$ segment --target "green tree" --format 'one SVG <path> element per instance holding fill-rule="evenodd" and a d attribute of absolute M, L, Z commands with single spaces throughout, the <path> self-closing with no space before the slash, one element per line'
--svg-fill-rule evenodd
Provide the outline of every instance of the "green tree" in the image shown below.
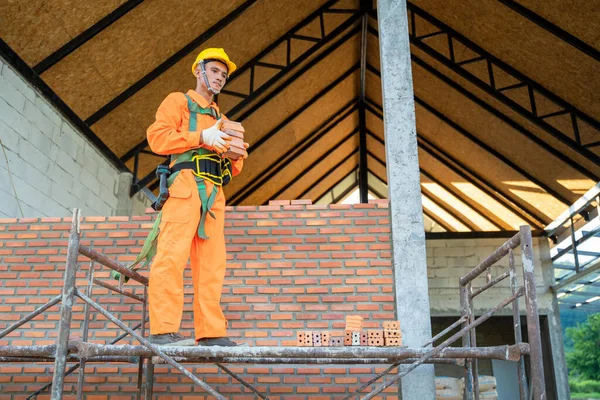
<path fill-rule="evenodd" d="M 575 327 L 567 329 L 567 335 L 573 342 L 574 350 L 567 355 L 567 364 L 571 373 L 582 379 L 600 380 L 600 314 L 595 314 L 589 316 L 586 322 L 579 324 Z"/>

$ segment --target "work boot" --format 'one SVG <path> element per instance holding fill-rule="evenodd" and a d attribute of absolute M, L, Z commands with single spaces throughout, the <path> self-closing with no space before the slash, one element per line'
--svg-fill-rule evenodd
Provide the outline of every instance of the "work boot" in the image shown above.
<path fill-rule="evenodd" d="M 197 342 L 199 346 L 218 346 L 231 347 L 238 346 L 238 344 L 225 337 L 220 337 L 222 338 L 205 338 L 201 339 Z"/>
<path fill-rule="evenodd" d="M 155 345 L 162 346 L 193 346 L 195 343 L 193 339 L 187 339 L 178 333 L 166 333 L 164 334 L 150 335 L 149 340 L 150 343 Z"/>

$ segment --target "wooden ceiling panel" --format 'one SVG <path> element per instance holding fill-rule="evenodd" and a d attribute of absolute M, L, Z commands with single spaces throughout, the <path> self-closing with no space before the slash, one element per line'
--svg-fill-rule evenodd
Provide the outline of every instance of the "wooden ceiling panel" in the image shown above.
<path fill-rule="evenodd" d="M 348 175 L 357 168 L 358 162 L 358 154 L 356 154 L 346 161 L 338 168 L 330 174 L 322 178 L 317 185 L 304 195 L 303 198 L 310 199 L 314 202 L 323 196 L 328 191 L 333 188 L 335 184 Z"/>
<path fill-rule="evenodd" d="M 592 78 L 597 74 L 598 65 L 596 61 L 574 47 L 558 38 L 548 31 L 520 15 L 496 0 L 468 0 L 457 2 L 442 2 L 435 0 L 420 0 L 417 5 L 500 59 L 531 78 L 596 119 L 600 119 L 600 107 L 598 107 L 600 88 L 600 80 Z M 588 16 L 589 29 L 600 29 L 600 19 Z M 563 20 L 575 17 L 580 13 L 566 8 Z M 573 10 L 577 10 L 579 2 L 567 1 Z"/>
<path fill-rule="evenodd" d="M 385 146 L 381 143 L 373 138 L 371 135 L 367 135 L 367 149 L 377 157 L 377 158 L 385 163 L 386 161 L 386 157 Z"/>
<path fill-rule="evenodd" d="M 527 222 L 500 202 L 487 194 L 469 181 L 454 172 L 444 165 L 423 149 L 419 149 L 419 159 L 421 167 L 424 171 L 431 175 L 439 182 L 449 189 L 466 204 L 496 223 L 517 230 L 520 225 L 527 224 Z"/>
<path fill-rule="evenodd" d="M 343 152 L 348 145 L 348 137 L 355 129 L 358 123 L 358 113 L 356 112 L 342 121 L 331 131 L 317 141 L 308 149 L 297 157 L 282 166 L 277 174 L 246 198 L 244 204 L 261 204 L 265 202 L 280 190 L 295 179 L 311 165 L 321 159 L 336 157 L 337 152 Z M 305 181 L 304 176 L 300 180 Z M 353 136 L 357 136 L 356 132 Z M 272 172 L 268 170 L 264 172 Z M 351 143 L 356 142 L 351 140 Z"/>
<path fill-rule="evenodd" d="M 377 137 L 385 142 L 385 138 L 383 121 L 376 116 L 367 109 L 365 113 L 365 117 L 366 125 L 367 129 L 371 132 Z"/>
<path fill-rule="evenodd" d="M 381 82 L 380 78 L 370 71 L 368 70 L 366 73 L 366 89 L 365 87 L 366 96 L 368 99 L 381 106 L 382 104 L 382 97 Z"/>
<path fill-rule="evenodd" d="M 235 193 L 262 173 L 268 166 L 270 161 L 276 160 L 280 155 L 288 152 L 293 148 L 301 143 L 304 138 L 315 128 L 322 123 L 335 117 L 335 113 L 354 96 L 358 77 L 358 71 L 329 93 L 316 101 L 303 113 L 298 117 L 306 121 L 303 128 L 297 130 L 293 125 L 289 124 L 272 137 L 264 142 L 261 146 L 253 150 L 245 164 L 245 171 L 228 185 L 229 193 Z M 252 128 L 248 125 L 245 130 L 250 136 Z M 262 129 L 259 134 L 264 135 L 265 133 Z M 256 129 L 260 129 L 259 125 Z"/>
<path fill-rule="evenodd" d="M 557 150 L 595 174 L 600 176 L 600 165 L 586 158 L 556 138 L 539 126 L 519 114 L 508 106 L 469 82 L 458 75 L 427 55 L 417 48 L 411 46 L 411 52 L 448 78 L 452 80 L 471 93 L 503 114 L 508 118 L 517 123 L 525 129 L 548 144 L 551 147 Z M 481 110 L 489 116 L 494 124 L 504 130 L 517 132 L 515 129 L 502 122 L 487 111 Z M 469 101 L 468 107 L 481 108 L 476 103 Z M 519 133 L 520 141 L 532 141 Z M 448 91 L 456 92 L 458 91 L 444 84 L 443 85 Z M 413 62 L 412 65 L 414 71 L 422 68 Z M 561 165 L 565 165 L 561 161 L 557 161 Z M 420 88 L 415 87 L 415 93 Z M 541 147 L 539 151 L 543 151 Z"/>
<path fill-rule="evenodd" d="M 331 153 L 329 157 L 324 158 L 290 187 L 275 198 L 280 199 L 289 199 L 306 198 L 302 193 L 307 190 L 310 186 L 326 177 L 328 171 L 347 157 L 350 156 L 350 159 L 355 158 L 351 155 L 358 147 L 358 135 L 354 135 L 338 147 L 337 151 Z M 250 202 L 247 204 L 255 204 Z"/>
<path fill-rule="evenodd" d="M 93 126 L 94 130 L 103 140 L 119 132 L 118 136 L 121 140 L 114 140 L 118 147 L 112 148 L 118 155 L 124 154 L 136 144 L 145 139 L 145 130 L 154 120 L 156 110 L 164 98 L 161 94 L 179 90 L 185 91 L 192 87 L 194 82 L 192 74 L 186 75 L 187 67 L 179 63 L 162 74 L 160 79 L 153 80 L 144 90 L 137 93 L 112 112 Z M 277 95 L 243 122 L 247 132 L 246 139 L 251 145 L 262 136 L 282 122 L 286 117 L 312 98 L 354 64 L 356 51 L 352 48 L 353 41 L 349 41 L 320 62 L 314 65 L 298 79 Z M 357 80 L 351 84 L 356 89 L 344 94 L 344 100 L 348 101 L 356 95 L 358 86 Z M 186 79 L 181 84 L 188 82 L 188 86 L 174 87 L 173 82 L 182 78 Z M 342 107 L 337 101 L 323 108 L 323 112 L 328 111 L 333 112 L 332 106 Z M 301 119 L 302 128 L 308 132 L 312 126 L 312 122 L 306 127 L 306 120 Z M 293 121 L 293 127 L 297 127 L 297 122 Z"/>
<path fill-rule="evenodd" d="M 381 164 L 381 162 L 370 155 L 367 155 L 367 160 L 368 170 L 375 174 L 381 181 L 387 184 L 387 173 L 385 165 Z"/>
<path fill-rule="evenodd" d="M 175 53 L 226 15 L 243 2 L 243 0 L 227 0 L 221 7 L 214 3 L 206 9 L 189 0 L 169 0 L 157 2 L 151 2 L 135 9 L 123 18 L 110 25 L 96 36 L 42 75 L 43 78 L 79 116 L 85 119 L 115 97 L 155 68 L 162 62 Z M 194 52 L 180 61 L 188 64 L 188 76 L 195 56 Z M 242 15 L 237 22 L 250 14 L 256 9 L 256 5 Z M 181 29 L 183 14 L 189 22 L 185 29 Z"/>
<path fill-rule="evenodd" d="M 104 105 L 107 97 L 111 99 L 129 87 L 242 4 L 245 0 L 228 0 L 224 2 L 199 5 L 193 1 L 168 0 L 150 3 L 131 12 L 127 17 L 114 23 L 43 75 L 44 80 L 57 90 L 58 94 L 84 119 Z M 295 3 L 294 7 L 299 12 L 289 13 L 289 6 L 274 0 L 260 0 L 224 29 L 202 44 L 201 48 L 214 47 L 224 47 L 236 65 L 242 65 L 296 24 L 309 12 L 319 7 L 325 1 Z M 181 59 L 178 64 L 185 64 L 185 76 L 193 78 L 190 68 L 200 48 Z M 94 72 L 79 70 L 82 64 L 91 64 Z M 182 15 L 189 22 L 182 28 Z M 177 87 L 176 80 L 172 85 L 174 91 Z M 269 13 L 273 18 L 262 18 Z M 262 20 L 256 25 L 255 20 Z"/>
<path fill-rule="evenodd" d="M 598 3 L 594 1 L 560 0 L 515 0 L 522 5 L 588 44 L 597 49 L 600 49 L 600 37 L 598 15 Z"/>
<path fill-rule="evenodd" d="M 529 140 L 525 140 L 523 136 L 482 109 L 476 106 L 462 95 L 447 86 L 432 75 L 413 63 L 413 78 L 415 82 L 415 95 L 447 117 L 527 171 L 569 199 L 575 200 L 576 196 L 556 183 L 556 179 L 577 179 L 584 178 L 581 174 L 558 160 L 554 157 Z M 441 138 L 445 136 L 435 131 L 437 130 L 444 132 L 442 122 L 438 120 L 437 127 L 429 125 L 426 130 L 422 128 L 425 116 L 421 114 L 417 117 L 418 128 L 423 134 L 432 137 Z M 460 159 L 468 162 L 473 160 L 472 154 L 463 150 Z"/>
<path fill-rule="evenodd" d="M 93 1 L 61 0 L 51 0 L 47 1 L 6 1 L 0 2 L 0 13 L 3 21 L 0 25 L 0 36 L 10 46 L 32 67 L 50 55 L 55 51 L 124 3 L 126 0 L 97 0 Z"/>

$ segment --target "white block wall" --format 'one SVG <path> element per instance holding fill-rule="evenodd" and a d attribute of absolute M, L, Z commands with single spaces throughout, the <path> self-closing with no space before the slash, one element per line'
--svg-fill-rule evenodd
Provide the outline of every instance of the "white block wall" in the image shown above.
<path fill-rule="evenodd" d="M 431 310 L 432 316 L 456 316 L 460 308 L 458 282 L 460 277 L 465 275 L 491 254 L 507 240 L 505 239 L 452 239 L 446 240 L 436 239 L 427 241 L 428 278 Z M 551 309 L 552 295 L 549 288 L 552 284 L 552 269 L 550 261 L 550 254 L 547 239 L 534 237 L 533 241 L 536 287 L 540 314 L 547 314 Z M 474 298 L 474 307 L 479 312 L 486 311 L 511 295 L 509 284 L 509 277 L 497 285 Z M 491 268 L 492 279 L 508 270 L 508 255 Z M 518 247 L 515 252 L 515 262 L 518 273 L 519 285 L 523 285 L 522 272 L 521 251 Z M 481 287 L 485 282 L 485 273 L 473 282 L 473 289 Z M 511 306 L 507 306 L 501 314 L 512 315 Z M 525 309 L 525 301 L 522 296 L 519 301 L 521 310 Z"/>
<path fill-rule="evenodd" d="M 80 133 L 14 70 L 0 58 L 0 136 L 4 149 L 0 154 L 0 217 L 70 216 L 74 207 L 81 208 L 84 215 L 95 215 L 108 216 L 117 214 L 119 171 Z M 17 203 L 18 197 L 21 208 Z"/>

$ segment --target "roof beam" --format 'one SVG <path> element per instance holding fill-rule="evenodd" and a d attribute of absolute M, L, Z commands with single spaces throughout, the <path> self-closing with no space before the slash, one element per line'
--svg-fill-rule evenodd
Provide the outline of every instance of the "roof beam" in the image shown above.
<path fill-rule="evenodd" d="M 357 99 L 353 99 L 352 101 L 346 104 L 323 123 L 306 136 L 302 141 L 301 146 L 295 147 L 292 151 L 281 156 L 266 168 L 267 173 L 255 179 L 251 183 L 229 197 L 229 203 L 234 204 L 238 204 L 247 198 L 250 194 L 259 189 L 265 183 L 271 179 L 279 172 L 278 167 L 284 168 L 283 165 L 292 160 L 298 157 L 315 144 L 319 140 L 327 134 L 341 122 L 347 118 L 355 112 L 357 108 Z"/>
<path fill-rule="evenodd" d="M 414 54 L 411 54 L 411 58 L 414 63 L 420 66 L 464 96 L 490 113 L 514 129 L 519 132 L 551 154 L 582 174 L 595 181 L 600 180 L 600 176 L 592 172 L 574 160 L 536 136 L 525 128 L 473 94 L 454 81 L 443 74 Z M 587 144 L 573 150 L 580 154 L 582 150 L 591 157 L 600 159 L 588 149 L 591 145 Z M 377 36 L 377 32 L 369 26 L 369 32 Z M 372 72 L 377 73 L 373 67 L 367 66 Z M 595 163 L 599 162 L 591 160 Z"/>
<path fill-rule="evenodd" d="M 459 212 L 449 208 L 449 207 L 453 207 L 421 185 L 421 191 L 426 193 L 430 200 L 456 219 L 472 230 L 479 230 L 479 228 L 469 220 L 467 216 L 465 216 Z M 474 212 L 494 226 L 501 230 L 505 229 L 486 217 L 485 215 L 474 209 L 460 197 L 456 196 L 464 205 L 470 208 Z M 452 191 L 430 174 L 421 168 L 419 168 L 421 173 L 450 193 L 454 194 Z M 386 163 L 375 154 L 369 151 L 367 153 L 378 162 L 386 169 Z M 440 200 L 436 202 L 434 199 Z M 443 204 L 439 202 L 445 202 Z M 370 134 L 374 137 L 376 136 Z M 446 207 L 447 203 L 448 207 Z"/>
<path fill-rule="evenodd" d="M 427 210 L 423 207 L 422 209 L 423 213 L 424 214 L 439 225 L 448 232 L 458 232 L 454 228 L 449 225 L 442 219 L 438 216 L 433 214 Z"/>
<path fill-rule="evenodd" d="M 449 44 L 453 41 L 460 43 L 484 58 L 488 66 L 488 83 L 458 64 L 454 58 L 453 47 L 449 45 L 450 59 L 418 37 L 414 30 L 410 35 L 410 42 L 438 61 L 509 107 L 519 114 L 542 128 L 563 143 L 590 161 L 600 164 L 600 157 L 583 146 L 578 133 L 578 124 L 577 119 L 584 121 L 600 133 L 600 123 L 596 120 L 525 75 L 521 73 L 506 63 L 500 60 L 470 40 L 417 6 L 409 2 L 409 20 L 414 20 L 416 15 L 426 20 L 447 35 Z M 536 110 L 535 92 L 539 93 L 559 107 L 568 111 L 572 118 L 575 140 L 571 139 L 568 132 L 562 132 L 539 116 Z M 526 84 L 529 94 L 529 109 L 513 100 L 495 86 L 492 66 L 501 69 L 516 79 Z"/>
<path fill-rule="evenodd" d="M 380 199 L 384 199 L 387 197 L 385 196 L 377 191 L 377 190 L 370 185 L 369 185 L 368 189 Z M 370 170 L 369 172 L 371 172 Z"/>
<path fill-rule="evenodd" d="M 550 145 L 510 118 L 464 88 L 454 81 L 438 71 L 416 55 L 412 54 L 411 57 L 413 62 L 421 67 L 464 96 L 523 135 L 530 140 L 538 145 L 546 151 L 565 163 L 575 170 L 595 181 L 600 180 L 600 176 L 594 173 L 559 150 Z"/>
<path fill-rule="evenodd" d="M 363 13 L 361 20 L 360 62 L 360 84 L 359 107 L 359 147 L 360 151 L 359 156 L 359 194 L 361 203 L 368 203 L 368 182 L 367 173 L 368 169 L 367 152 L 367 139 L 365 113 L 365 105 L 366 75 L 367 53 L 367 45 L 368 13 L 372 7 L 372 0 L 361 0 L 361 9 Z"/>
<path fill-rule="evenodd" d="M 259 0 L 246 0 L 245 2 L 211 27 L 193 40 L 131 86 L 122 92 L 116 97 L 87 118 L 85 122 L 91 126 L 127 100 L 185 57 L 224 28 L 234 21 Z"/>
<path fill-rule="evenodd" d="M 514 199 L 508 194 L 470 169 L 426 139 L 421 136 L 418 139 L 421 145 L 421 148 L 449 169 L 497 201 L 505 207 L 537 229 L 542 228 L 549 218 L 544 215 L 538 216 L 537 213 L 531 212 L 522 200 L 518 198 Z M 512 205 L 515 203 L 518 207 Z M 482 183 L 481 185 L 477 181 Z"/>
<path fill-rule="evenodd" d="M 543 17 L 520 4 L 516 1 L 512 0 L 497 0 L 532 22 L 543 28 L 561 40 L 583 52 L 597 61 L 600 61 L 600 51 L 596 50 L 596 49 L 575 36 L 564 30 Z"/>
<path fill-rule="evenodd" d="M 463 203 L 483 218 L 501 230 L 512 230 L 513 228 L 500 219 L 496 221 L 492 219 L 483 213 L 480 209 L 465 198 L 463 193 L 454 189 L 449 187 L 442 182 L 438 180 L 431 174 L 426 171 L 422 168 L 420 168 L 421 173 L 422 173 L 441 187 L 459 199 Z M 383 145 L 385 145 L 384 141 L 369 131 L 368 134 L 373 138 Z M 372 156 L 386 168 L 385 162 L 378 157 L 374 153 L 368 152 Z M 419 147 L 423 148 L 422 147 L 419 143 Z"/>
<path fill-rule="evenodd" d="M 329 55 L 338 48 L 345 43 L 352 37 L 358 33 L 359 30 L 358 25 L 356 28 L 351 30 L 341 37 L 338 41 L 301 68 L 282 84 L 255 104 L 248 110 L 236 117 L 234 116 L 237 111 L 233 109 L 228 113 L 230 116 L 238 121 L 243 121 L 265 104 L 280 93 L 291 84 L 295 82 L 296 80 L 320 61 Z M 357 64 L 358 69 L 359 64 Z"/>
<path fill-rule="evenodd" d="M 334 204 L 336 204 L 342 200 L 347 196 L 355 189 L 358 184 L 358 181 L 355 181 L 354 183 L 345 190 L 331 202 Z"/>
<path fill-rule="evenodd" d="M 445 205 L 440 199 L 425 188 L 421 187 L 421 192 L 431 201 L 439 207 L 458 221 L 467 227 L 471 230 L 475 231 L 480 229 L 464 216 L 459 214 Z M 373 153 L 368 150 L 368 154 L 372 157 L 378 162 L 386 169 L 386 163 Z M 376 176 L 378 175 L 372 172 Z"/>
<path fill-rule="evenodd" d="M 544 183 L 539 179 L 534 177 L 514 162 L 510 160 L 498 151 L 491 147 L 461 126 L 446 116 L 422 99 L 415 95 L 415 101 L 429 112 L 442 121 L 447 125 L 467 139 L 499 160 L 503 163 L 529 180 L 563 203 L 568 206 L 572 201 L 568 199 Z"/>
<path fill-rule="evenodd" d="M 312 169 L 322 161 L 322 159 L 318 159 L 300 172 L 296 177 L 289 182 L 282 188 L 270 197 L 275 198 L 284 192 L 294 184 L 298 181 Z M 357 148 L 345 157 L 333 167 L 328 170 L 321 175 L 321 178 L 326 176 L 337 169 L 345 162 L 358 152 L 358 148 Z M 341 145 L 348 140 L 357 133 L 357 128 L 350 133 L 350 134 L 346 136 L 335 145 L 331 147 L 328 151 L 329 154 L 335 149 Z M 314 182 L 306 189 L 300 194 L 299 199 L 315 187 L 320 181 L 318 180 Z"/>
<path fill-rule="evenodd" d="M 420 168 L 420 172 L 430 180 L 434 183 L 441 187 L 448 192 L 453 195 L 466 206 L 478 215 L 500 230 L 512 230 L 512 227 L 506 228 L 496 223 L 478 210 L 472 207 L 460 196 L 456 196 L 455 192 L 443 183 L 435 178 L 434 176 L 422 168 Z M 468 223 L 463 221 L 459 217 L 458 219 L 473 230 L 480 230 L 480 228 L 476 226 L 469 220 Z M 422 188 L 429 193 L 431 193 L 430 197 L 435 196 L 435 195 L 425 188 Z M 443 199 L 439 198 L 440 201 L 444 201 Z M 452 206 L 449 204 L 450 208 Z M 467 216 L 464 217 L 468 218 Z"/>
<path fill-rule="evenodd" d="M 250 154 L 254 151 L 261 145 L 273 136 L 273 135 L 286 126 L 294 119 L 311 106 L 320 98 L 324 96 L 358 69 L 359 64 L 356 64 L 349 69 L 336 79 L 323 89 L 316 95 L 289 116 L 272 130 L 255 142 L 252 145 L 248 150 L 248 154 Z"/>
<path fill-rule="evenodd" d="M 300 39 L 294 34 L 299 31 L 305 26 L 318 19 L 323 21 L 323 15 L 339 0 L 331 0 L 324 5 L 262 51 L 233 74 L 229 82 L 233 82 L 248 70 L 250 70 L 250 78 L 248 94 L 242 94 L 243 100 L 227 111 L 228 116 L 237 120 L 241 121 L 250 115 L 261 105 L 268 101 L 261 101 L 259 106 L 253 106 L 252 109 L 237 117 L 237 114 L 280 80 L 290 71 L 316 53 L 325 46 L 337 38 L 360 18 L 360 10 L 352 10 L 352 15 L 328 34 L 324 34 L 324 26 L 321 32 L 321 37 L 315 41 L 308 38 Z M 274 50 L 284 44 L 286 45 L 287 55 L 285 65 L 277 65 L 271 64 L 271 69 L 277 69 L 279 72 L 259 87 L 255 86 L 255 76 L 254 71 L 257 66 L 268 67 L 259 60 L 266 57 Z M 296 73 L 274 92 L 278 93 L 304 73 L 309 68 L 330 54 L 358 31 L 357 29 L 345 35 L 335 44 L 322 53 Z M 293 61 L 291 61 L 291 39 L 309 41 L 314 43 Z M 223 90 L 222 94 L 228 94 L 227 90 Z"/>
<path fill-rule="evenodd" d="M 430 191 L 423 187 L 421 187 L 421 193 L 436 205 L 459 222 L 464 225 L 470 230 L 476 231 L 480 229 L 465 217 L 456 212 L 451 208 L 446 206 L 446 203 L 431 193 Z"/>
<path fill-rule="evenodd" d="M 346 179 L 352 175 L 358 174 L 356 170 L 353 170 L 347 175 L 343 177 L 337 181 L 327 189 L 324 191 L 318 196 L 316 196 L 317 202 L 321 200 L 325 195 L 331 192 L 340 184 Z M 349 190 L 351 190 L 350 191 L 356 187 L 359 181 L 355 178 L 353 183 L 348 188 L 343 191 L 345 192 Z M 340 196 L 333 198 L 333 193 L 331 193 L 332 201 L 330 204 L 332 204 L 336 203 L 336 200 L 339 201 L 338 199 Z"/>
<path fill-rule="evenodd" d="M 145 0 L 127 0 L 127 1 L 90 27 L 62 46 L 32 68 L 39 75 L 40 75 L 52 67 L 101 32 L 106 28 L 142 3 Z"/>
<path fill-rule="evenodd" d="M 497 201 L 505 207 L 529 223 L 537 229 L 541 228 L 547 218 L 540 219 L 541 223 L 528 216 L 533 215 L 524 204 L 519 204 L 520 199 L 516 201 L 511 199 L 510 195 L 505 194 L 503 191 L 468 168 L 429 141 L 417 132 L 418 140 L 424 142 L 425 146 L 419 143 L 421 148 L 452 171 Z M 367 109 L 380 119 L 384 118 L 371 104 L 376 107 L 380 107 L 371 101 L 367 101 Z M 514 202 L 518 206 L 527 211 L 527 215 L 523 213 L 520 209 L 513 205 Z M 461 169 L 472 175 L 476 181 L 470 177 L 465 173 L 461 171 Z M 427 148 L 427 146 L 431 146 L 435 151 Z M 484 184 L 478 184 L 477 179 Z M 486 186 L 493 190 L 486 189 Z M 454 167 L 453 162 L 458 168 Z M 436 154 L 436 150 L 440 155 Z M 379 139 L 374 135 L 372 136 Z"/>
<path fill-rule="evenodd" d="M 120 171 L 130 171 L 123 161 L 105 144 L 100 139 L 90 128 L 33 70 L 13 49 L 0 38 L 0 56 L 7 61 L 10 66 L 19 72 L 22 77 L 32 86 L 38 90 L 46 100 L 52 104 L 62 115 L 66 119 L 72 123 L 99 151 L 102 154 Z"/>
<path fill-rule="evenodd" d="M 340 167 L 344 163 L 350 159 L 359 152 L 358 146 L 349 154 L 331 168 L 325 172 L 322 176 L 326 176 L 330 174 Z M 310 186 L 300 194 L 299 198 L 301 198 L 305 195 L 317 185 L 320 181 L 316 181 Z M 310 166 L 302 172 L 302 176 L 303 175 L 310 170 Z M 279 191 L 274 197 L 276 197 L 284 191 Z M 315 167 L 312 164 L 311 167 Z M 299 179 L 295 179 L 296 182 Z"/>

